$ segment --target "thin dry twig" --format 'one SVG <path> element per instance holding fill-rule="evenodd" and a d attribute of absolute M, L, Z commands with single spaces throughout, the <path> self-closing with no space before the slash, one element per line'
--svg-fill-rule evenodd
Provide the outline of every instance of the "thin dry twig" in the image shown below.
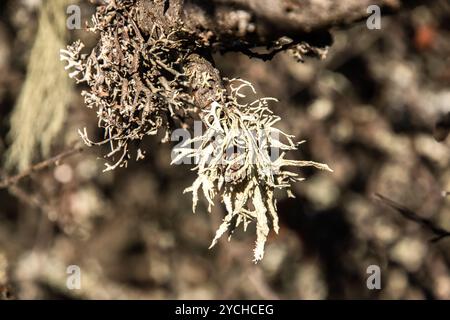
<path fill-rule="evenodd" d="M 433 242 L 437 242 L 443 239 L 443 238 L 450 237 L 450 231 L 444 229 L 438 226 L 432 221 L 428 219 L 421 217 L 410 209 L 403 206 L 403 205 L 399 204 L 392 200 L 384 196 L 379 194 L 375 194 L 375 197 L 382 202 L 394 209 L 398 212 L 405 218 L 419 224 L 429 231 L 431 231 L 435 236 L 429 241 Z"/>
<path fill-rule="evenodd" d="M 76 154 L 81 153 L 84 149 L 81 147 L 75 147 L 65 151 L 53 157 L 38 163 L 32 166 L 26 170 L 16 175 L 9 177 L 4 178 L 0 183 L 0 189 L 8 188 L 18 183 L 18 182 L 34 173 L 45 169 L 57 164 L 61 161 Z"/>
<path fill-rule="evenodd" d="M 8 192 L 15 197 L 20 201 L 33 208 L 35 208 L 40 210 L 44 212 L 50 212 L 51 208 L 43 201 L 38 196 L 31 194 L 27 193 L 26 191 L 19 187 L 15 185 L 12 185 L 8 187 Z"/>

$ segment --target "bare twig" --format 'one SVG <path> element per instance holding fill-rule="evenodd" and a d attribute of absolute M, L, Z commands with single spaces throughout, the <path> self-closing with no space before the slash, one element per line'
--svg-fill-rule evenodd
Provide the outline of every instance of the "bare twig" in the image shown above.
<path fill-rule="evenodd" d="M 59 154 L 53 157 L 36 164 L 32 166 L 23 172 L 13 176 L 4 178 L 0 183 L 0 189 L 8 188 L 16 184 L 21 180 L 31 175 L 32 173 L 37 172 L 58 164 L 62 160 L 82 152 L 84 148 L 80 147 L 75 147 Z"/>
<path fill-rule="evenodd" d="M 264 275 L 260 267 L 254 266 L 252 265 L 249 269 L 247 274 L 250 281 L 256 291 L 263 299 L 270 300 L 280 300 L 280 298 L 272 289 L 268 284 Z"/>
<path fill-rule="evenodd" d="M 255 58 L 260 59 L 264 61 L 268 61 L 273 59 L 278 53 L 283 52 L 291 48 L 294 48 L 298 43 L 299 42 L 295 41 L 280 46 L 266 53 L 259 53 L 251 50 L 248 46 L 243 43 L 239 42 L 235 43 L 233 47 L 230 47 L 221 51 L 224 53 L 227 52 L 234 52 L 232 51 L 240 52 L 251 58 Z"/>
<path fill-rule="evenodd" d="M 436 236 L 429 241 L 433 242 L 437 242 L 443 239 L 443 238 L 450 237 L 450 231 L 444 229 L 438 226 L 432 221 L 428 219 L 421 217 L 417 214 L 411 210 L 379 194 L 375 194 L 375 197 L 382 202 L 394 209 L 407 219 L 419 224 L 429 231 L 430 231 Z"/>
<path fill-rule="evenodd" d="M 35 195 L 27 193 L 26 191 L 19 187 L 15 185 L 12 185 L 8 187 L 8 189 L 9 193 L 25 204 L 33 208 L 35 208 L 47 213 L 50 212 L 51 208 L 39 197 Z"/>

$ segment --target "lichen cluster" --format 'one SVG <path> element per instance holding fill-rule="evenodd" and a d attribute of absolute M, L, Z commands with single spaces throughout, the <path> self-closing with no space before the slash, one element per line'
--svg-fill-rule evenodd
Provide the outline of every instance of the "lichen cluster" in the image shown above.
<path fill-rule="evenodd" d="M 285 190 L 291 195 L 291 183 L 302 180 L 297 174 L 286 169 L 290 166 L 296 167 L 313 166 L 319 169 L 330 170 L 328 166 L 314 162 L 290 160 L 285 159 L 285 152 L 297 149 L 299 143 L 294 143 L 293 137 L 273 127 L 281 119 L 271 113 L 268 104 L 273 98 L 258 99 L 250 103 L 245 101 L 245 90 L 255 91 L 251 84 L 242 80 L 232 80 L 227 83 L 202 55 L 206 48 L 202 46 L 202 41 L 185 30 L 181 21 L 172 20 L 169 24 L 160 24 L 156 18 L 143 31 L 137 22 L 143 19 L 134 0 L 115 0 L 98 7 L 89 30 L 101 34 L 98 44 L 90 54 L 82 54 L 83 45 L 79 40 L 61 52 L 61 59 L 67 63 L 66 68 L 78 83 L 86 83 L 90 89 L 82 92 L 86 105 L 97 111 L 98 126 L 104 129 L 105 137 L 103 141 L 93 142 L 88 137 L 85 129 L 79 133 L 87 145 L 110 144 L 111 152 L 105 156 L 115 163 L 106 165 L 106 170 L 112 170 L 120 166 L 126 166 L 131 157 L 130 142 L 142 140 L 146 135 L 154 135 L 160 131 L 164 131 L 167 141 L 173 128 L 187 126 L 185 119 L 196 116 L 203 124 L 204 134 L 189 140 L 180 148 L 175 150 L 178 154 L 173 164 L 186 157 L 195 159 L 198 177 L 187 191 L 193 192 L 193 210 L 196 210 L 200 189 L 208 202 L 210 211 L 217 195 L 224 204 L 227 213 L 215 236 L 211 246 L 227 231 L 231 233 L 242 223 L 246 229 L 250 222 L 256 222 L 257 237 L 253 260 L 258 261 L 263 258 L 265 243 L 271 227 L 278 233 L 278 218 L 276 210 L 275 189 Z M 141 158 L 144 154 L 139 150 L 136 158 Z"/>
<path fill-rule="evenodd" d="M 312 166 L 322 170 L 332 171 L 327 165 L 309 161 L 285 160 L 285 151 L 296 150 L 299 143 L 294 143 L 293 137 L 274 127 L 280 118 L 272 114 L 267 104 L 275 98 L 262 98 L 249 103 L 241 102 L 245 97 L 245 89 L 249 89 L 256 94 L 253 85 L 243 80 L 237 79 L 231 81 L 229 94 L 223 106 L 215 101 L 202 117 L 207 129 L 204 134 L 186 141 L 178 150 L 178 156 L 174 158 L 173 163 L 179 162 L 181 158 L 187 157 L 195 160 L 198 177 L 190 188 L 184 191 L 193 193 L 193 211 L 195 212 L 198 199 L 198 192 L 202 191 L 209 204 L 209 212 L 214 204 L 214 199 L 219 193 L 227 213 L 212 242 L 211 247 L 229 230 L 230 234 L 242 223 L 245 231 L 250 222 L 256 222 L 257 239 L 254 254 L 255 263 L 263 258 L 265 243 L 271 226 L 277 234 L 279 230 L 276 200 L 274 193 L 276 189 L 284 190 L 292 197 L 291 183 L 304 180 L 295 173 L 285 167 L 299 167 Z"/>
<path fill-rule="evenodd" d="M 150 34 L 143 34 L 136 23 L 139 14 L 134 1 L 121 1 L 117 0 L 98 7 L 89 30 L 100 35 L 99 42 L 89 55 L 80 53 L 84 46 L 79 40 L 61 52 L 61 60 L 67 61 L 66 70 L 70 71 L 69 76 L 79 83 L 86 83 L 90 89 L 82 92 L 87 107 L 97 110 L 98 126 L 104 129 L 105 139 L 100 142 L 94 142 L 89 139 L 85 130 L 79 132 L 87 145 L 111 144 L 111 152 L 105 156 L 115 164 L 106 164 L 106 171 L 112 170 L 119 166 L 126 166 L 131 157 L 130 142 L 134 140 L 140 141 L 147 135 L 155 135 L 160 129 L 166 131 L 166 138 L 176 118 L 182 120 L 193 107 L 193 99 L 189 92 L 188 76 L 182 71 L 187 58 L 192 52 L 195 45 L 190 45 L 180 30 L 169 30 L 154 24 Z"/>

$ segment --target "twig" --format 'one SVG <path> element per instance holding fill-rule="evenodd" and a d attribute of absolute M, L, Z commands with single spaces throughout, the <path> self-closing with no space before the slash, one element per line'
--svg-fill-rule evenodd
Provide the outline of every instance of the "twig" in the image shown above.
<path fill-rule="evenodd" d="M 49 206 L 45 203 L 39 197 L 35 195 L 31 195 L 19 187 L 15 185 L 11 185 L 8 189 L 11 195 L 12 195 L 27 205 L 33 208 L 35 208 L 47 213 L 48 215 L 51 210 L 50 206 Z"/>
<path fill-rule="evenodd" d="M 248 278 L 258 294 L 264 299 L 267 300 L 280 300 L 280 298 L 272 289 L 268 284 L 260 267 L 252 265 L 250 268 L 248 268 L 250 272 L 248 272 Z"/>
<path fill-rule="evenodd" d="M 435 223 L 428 219 L 421 217 L 417 214 L 411 210 L 383 196 L 379 194 L 375 194 L 376 198 L 386 204 L 400 213 L 404 217 L 409 220 L 413 221 L 419 224 L 429 231 L 430 231 L 436 236 L 429 241 L 433 242 L 437 242 L 443 239 L 443 238 L 450 237 L 450 231 L 444 229 L 436 225 Z"/>
<path fill-rule="evenodd" d="M 229 52 L 239 52 L 244 54 L 250 58 L 254 58 L 259 59 L 265 61 L 269 61 L 273 59 L 278 53 L 283 52 L 291 48 L 293 48 L 299 43 L 297 42 L 293 42 L 291 43 L 285 44 L 273 49 L 267 53 L 260 53 L 252 51 L 249 47 L 242 43 L 237 43 L 232 47 L 225 49 L 222 50 L 222 53 Z"/>
<path fill-rule="evenodd" d="M 40 171 L 57 164 L 64 159 L 79 153 L 83 151 L 83 147 L 76 147 L 71 149 L 70 149 L 59 154 L 49 159 L 43 161 L 32 166 L 23 172 L 13 176 L 7 177 L 0 182 L 0 189 L 7 188 L 18 183 L 19 181 L 35 172 Z"/>

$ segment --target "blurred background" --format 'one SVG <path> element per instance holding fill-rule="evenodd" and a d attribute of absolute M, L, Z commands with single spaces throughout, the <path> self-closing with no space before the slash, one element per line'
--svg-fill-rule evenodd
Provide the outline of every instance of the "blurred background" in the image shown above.
<path fill-rule="evenodd" d="M 450 299 L 450 237 L 432 243 L 433 235 L 420 224 L 405 218 L 373 195 L 381 194 L 410 209 L 419 217 L 450 231 L 450 197 L 443 196 L 442 191 L 450 191 L 449 142 L 445 140 L 445 115 L 450 112 L 450 2 L 443 0 L 400 10 L 397 14 L 383 16 L 381 30 L 368 30 L 364 21 L 343 29 L 332 30 L 334 41 L 325 60 L 307 59 L 303 64 L 287 53 L 278 54 L 272 61 L 264 62 L 236 54 L 217 55 L 215 59 L 222 76 L 243 78 L 254 83 L 260 96 L 273 96 L 281 101 L 272 108 L 282 119 L 277 127 L 307 142 L 289 157 L 326 163 L 335 170 L 333 174 L 310 170 L 301 171 L 307 181 L 294 185 L 295 199 L 280 198 L 278 209 L 281 221 L 280 236 L 270 235 L 264 260 L 257 265 L 253 264 L 254 228 L 245 233 L 239 230 L 231 242 L 223 240 L 212 251 L 207 248 L 224 214 L 224 207 L 218 203 L 209 215 L 203 201 L 194 216 L 191 211 L 191 195 L 182 193 L 196 178 L 188 166 L 169 166 L 173 144 L 160 144 L 161 137 L 149 137 L 140 147 L 148 152 L 146 159 L 108 173 L 102 173 L 106 148 L 94 147 L 64 160 L 59 166 L 34 173 L 15 186 L 0 190 L 0 298 L 15 299 L 388 299 Z M 80 96 L 81 88 L 68 81 L 57 49 L 78 38 L 93 46 L 96 37 L 83 31 L 47 30 L 39 10 L 44 4 L 38 0 L 2 0 L 0 5 L 0 152 L 2 163 L 0 174 L 4 177 L 15 173 L 5 159 L 12 156 L 21 169 L 66 150 L 79 139 L 77 129 L 84 128 L 98 135 L 95 111 L 86 108 Z M 68 290 L 66 269 L 70 265 L 78 265 L 83 273 L 81 290 Z M 370 264 L 381 267 L 381 290 L 369 290 L 366 284 Z M 88 1 L 79 1 L 83 21 L 89 20 L 94 8 Z M 7 152 L 26 132 L 35 142 L 23 142 L 18 152 Z M 40 124 L 41 114 L 54 119 L 55 127 Z M 47 8 L 48 17 L 56 24 L 58 17 Z M 65 12 L 60 10 L 59 17 L 65 19 Z"/>

